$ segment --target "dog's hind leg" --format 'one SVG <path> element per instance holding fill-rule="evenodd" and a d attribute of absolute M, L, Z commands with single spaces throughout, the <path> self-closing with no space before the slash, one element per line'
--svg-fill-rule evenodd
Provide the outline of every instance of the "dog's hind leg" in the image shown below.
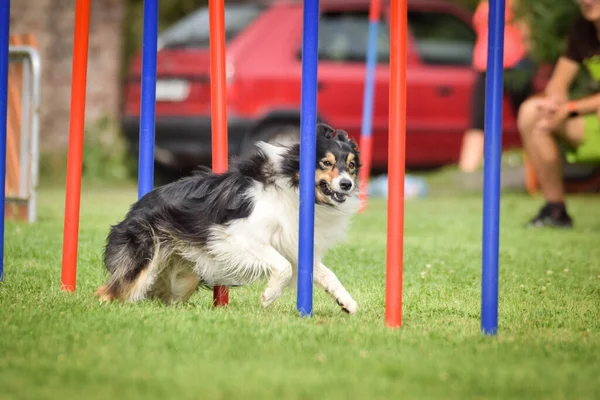
<path fill-rule="evenodd" d="M 356 313 L 358 306 L 356 302 L 347 291 L 336 276 L 331 270 L 321 263 L 317 263 L 315 266 L 315 276 L 314 274 L 315 283 L 336 300 L 337 304 L 341 306 L 344 311 L 350 314 Z"/>
<path fill-rule="evenodd" d="M 173 255 L 170 259 L 168 267 L 163 269 L 156 281 L 151 290 L 151 296 L 159 298 L 166 303 L 181 302 L 186 302 L 196 290 L 200 282 L 200 278 L 192 269 L 193 264 L 178 255 Z"/>
<path fill-rule="evenodd" d="M 111 228 L 104 252 L 104 264 L 110 275 L 107 283 L 99 288 L 96 292 L 101 301 L 123 300 L 136 301 L 145 298 L 149 287 L 155 278 L 158 270 L 162 266 L 162 261 L 168 259 L 169 254 L 164 246 L 160 246 L 160 239 L 154 233 L 151 227 L 137 219 L 128 219 Z"/>
<path fill-rule="evenodd" d="M 106 284 L 99 287 L 95 293 L 101 302 L 109 302 L 114 300 L 129 301 L 136 301 L 144 299 L 146 296 L 149 283 L 149 268 L 147 267 L 142 270 L 134 277 L 132 279 L 127 277 L 113 275 Z"/>
<path fill-rule="evenodd" d="M 197 274 L 190 270 L 186 269 L 184 270 L 180 270 L 177 274 L 173 279 L 172 286 L 172 302 L 185 302 L 189 299 L 199 286 L 200 280 Z"/>
<path fill-rule="evenodd" d="M 131 269 L 119 268 L 112 275 L 107 283 L 99 288 L 95 293 L 100 299 L 100 301 L 108 301 L 117 300 L 134 302 L 142 300 L 148 297 L 156 281 L 157 277 L 165 266 L 170 255 L 161 249 L 157 249 L 154 254 L 151 260 L 148 260 L 137 269 Z"/>

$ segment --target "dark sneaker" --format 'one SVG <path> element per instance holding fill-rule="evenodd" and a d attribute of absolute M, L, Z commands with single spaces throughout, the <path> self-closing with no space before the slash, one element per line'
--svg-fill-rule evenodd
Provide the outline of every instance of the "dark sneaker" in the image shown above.
<path fill-rule="evenodd" d="M 572 220 L 566 210 L 564 204 L 556 204 L 548 203 L 541 208 L 537 216 L 530 221 L 527 225 L 529 227 L 545 227 L 568 228 L 572 228 L 573 224 Z"/>

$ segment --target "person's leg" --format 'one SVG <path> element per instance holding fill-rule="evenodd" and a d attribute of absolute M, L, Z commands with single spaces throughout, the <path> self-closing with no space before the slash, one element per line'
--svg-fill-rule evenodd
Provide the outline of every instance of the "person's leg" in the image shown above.
<path fill-rule="evenodd" d="M 468 173 L 476 171 L 480 166 L 483 159 L 484 145 L 484 135 L 485 99 L 485 72 L 480 72 L 477 76 L 474 85 L 471 103 L 471 123 L 470 128 L 464 133 L 458 164 L 460 170 Z"/>
<path fill-rule="evenodd" d="M 556 137 L 563 137 L 571 146 L 576 147 L 580 144 L 583 138 L 584 128 L 583 118 L 573 118 L 569 120 L 553 135 L 539 132 L 535 130 L 535 125 L 541 116 L 538 108 L 539 102 L 544 100 L 540 97 L 527 99 L 520 107 L 518 115 L 518 126 L 524 147 L 538 176 L 542 192 L 546 203 L 538 215 L 530 223 L 536 225 L 572 226 L 572 222 L 566 210 L 564 202 L 564 190 L 562 172 L 562 159 Z"/>
<path fill-rule="evenodd" d="M 478 169 L 482 162 L 484 149 L 484 131 L 477 129 L 469 129 L 464 133 L 460 155 L 459 164 L 460 170 L 467 173 L 474 172 Z"/>

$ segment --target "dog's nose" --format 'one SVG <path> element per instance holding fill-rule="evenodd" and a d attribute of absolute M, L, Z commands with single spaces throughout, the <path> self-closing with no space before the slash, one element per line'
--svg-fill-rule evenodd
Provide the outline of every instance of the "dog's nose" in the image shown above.
<path fill-rule="evenodd" d="M 351 180 L 347 179 L 341 179 L 339 183 L 341 189 L 345 191 L 349 191 L 352 188 L 353 184 Z"/>

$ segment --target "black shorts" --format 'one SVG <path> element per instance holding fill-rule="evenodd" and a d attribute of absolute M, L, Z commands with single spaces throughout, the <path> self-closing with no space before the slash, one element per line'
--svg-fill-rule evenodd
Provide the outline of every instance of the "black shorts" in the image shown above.
<path fill-rule="evenodd" d="M 520 68 L 513 70 L 504 70 L 504 93 L 509 97 L 515 116 L 521 104 L 533 93 L 532 71 Z M 486 72 L 478 72 L 474 86 L 471 101 L 471 129 L 475 129 L 484 130 L 485 112 L 485 98 Z M 520 80 L 518 84 L 510 84 L 515 80 L 514 76 L 518 74 Z"/>

